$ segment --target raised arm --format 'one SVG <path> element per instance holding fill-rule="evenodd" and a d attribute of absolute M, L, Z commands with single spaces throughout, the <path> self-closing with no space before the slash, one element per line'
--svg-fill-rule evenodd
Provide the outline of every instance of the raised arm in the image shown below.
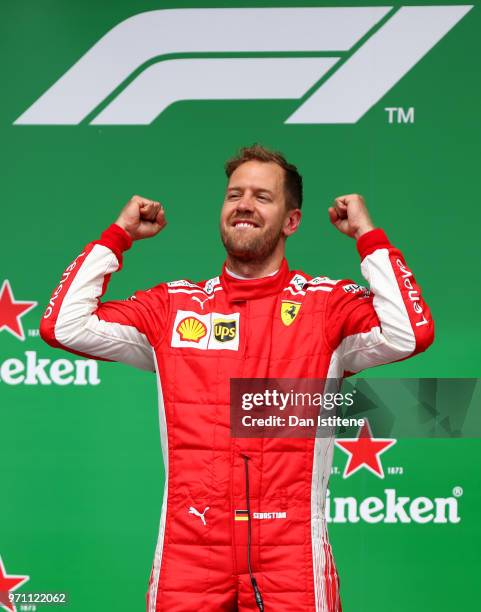
<path fill-rule="evenodd" d="M 350 374 L 366 368 L 405 359 L 427 349 L 434 339 L 434 325 L 430 311 L 422 296 L 420 288 L 400 251 L 391 244 L 383 230 L 374 228 L 362 198 L 354 194 L 336 199 L 336 204 L 329 209 L 331 221 L 341 232 L 357 239 L 357 245 L 361 260 L 361 271 L 369 286 L 369 291 L 349 281 L 342 281 L 336 285 L 329 298 L 327 315 L 332 324 L 327 331 L 327 340 L 342 362 L 343 369 Z"/>
<path fill-rule="evenodd" d="M 155 366 L 152 348 L 162 333 L 168 310 L 168 294 L 163 284 L 149 290 L 136 292 L 130 299 L 101 303 L 100 299 L 106 290 L 111 274 L 122 269 L 122 253 L 131 246 L 133 240 L 155 236 L 166 224 L 163 209 L 159 203 L 135 195 L 124 208 L 116 222 L 103 232 L 99 240 L 89 243 L 67 268 L 51 297 L 40 324 L 40 334 L 48 344 L 84 356 L 111 361 L 118 361 L 148 370 L 154 370 Z"/>

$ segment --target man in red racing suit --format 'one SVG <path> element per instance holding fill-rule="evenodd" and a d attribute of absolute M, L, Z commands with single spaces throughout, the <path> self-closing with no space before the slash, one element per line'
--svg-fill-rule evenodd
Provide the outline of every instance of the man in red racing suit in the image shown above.
<path fill-rule="evenodd" d="M 231 438 L 229 378 L 341 378 L 345 373 L 404 359 L 426 349 L 433 340 L 433 322 L 414 278 L 400 251 L 391 245 L 382 229 L 374 229 L 362 198 L 356 194 L 337 198 L 329 211 L 331 223 L 344 234 L 356 238 L 362 272 L 371 292 L 348 280 L 337 281 L 290 269 L 284 256 L 285 238 L 295 232 L 300 220 L 300 197 L 293 204 L 287 178 L 296 169 L 276 154 L 266 160 L 266 150 L 251 148 L 232 166 L 221 218 L 221 234 L 228 256 L 220 275 L 200 283 L 184 280 L 162 283 L 125 301 L 101 302 L 111 274 L 121 269 L 123 252 L 130 248 L 132 240 L 155 235 L 165 226 L 164 209 L 159 203 L 135 196 L 99 240 L 89 243 L 66 270 L 49 303 L 41 323 L 41 335 L 49 344 L 81 355 L 128 364 L 157 372 L 160 428 L 166 479 L 158 540 L 147 595 L 147 612 L 263 610 L 270 612 L 340 612 L 339 582 L 327 534 L 324 505 L 334 445 L 332 437 L 312 439 Z M 287 325 L 282 316 L 283 309 L 295 304 L 294 317 Z M 248 490 L 245 482 L 248 461 Z"/>

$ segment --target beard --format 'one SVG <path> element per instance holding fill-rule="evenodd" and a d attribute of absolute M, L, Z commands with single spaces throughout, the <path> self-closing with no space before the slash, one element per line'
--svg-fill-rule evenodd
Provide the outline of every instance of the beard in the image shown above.
<path fill-rule="evenodd" d="M 282 222 L 277 226 L 263 230 L 259 228 L 244 230 L 237 230 L 230 225 L 227 229 L 221 226 L 220 229 L 221 239 L 228 255 L 232 258 L 244 262 L 254 262 L 259 263 L 265 260 L 273 253 L 282 237 Z"/>

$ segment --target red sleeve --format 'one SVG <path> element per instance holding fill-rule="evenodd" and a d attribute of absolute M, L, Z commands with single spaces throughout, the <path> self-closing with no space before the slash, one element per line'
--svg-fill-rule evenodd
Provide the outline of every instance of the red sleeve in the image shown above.
<path fill-rule="evenodd" d="M 63 273 L 60 283 L 54 291 L 41 321 L 40 332 L 43 339 L 49 344 L 84 356 L 127 363 L 143 369 L 155 369 L 152 347 L 162 335 L 168 311 L 168 294 L 165 285 L 159 285 L 150 290 L 137 292 L 130 299 L 101 303 L 100 299 L 106 291 L 111 274 L 122 269 L 122 253 L 132 245 L 131 237 L 121 228 L 113 223 L 101 236 L 99 240 L 89 243 Z"/>
<path fill-rule="evenodd" d="M 425 350 L 434 340 L 434 326 L 431 314 L 412 272 L 408 267 L 401 252 L 391 244 L 383 230 L 377 229 L 363 235 L 358 241 L 357 245 L 361 260 L 361 271 L 369 285 L 369 289 L 360 286 L 349 280 L 339 282 L 330 295 L 326 315 L 328 322 L 326 329 L 327 341 L 333 350 L 337 350 L 346 371 L 357 372 L 365 368 L 401 360 Z"/>

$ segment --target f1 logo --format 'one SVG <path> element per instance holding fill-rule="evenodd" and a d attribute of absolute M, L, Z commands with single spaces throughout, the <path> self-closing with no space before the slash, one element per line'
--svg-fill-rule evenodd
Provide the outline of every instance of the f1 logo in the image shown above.
<path fill-rule="evenodd" d="M 472 9 L 473 5 L 445 5 L 441 6 L 367 7 L 173 9 L 148 11 L 128 18 L 107 33 L 15 121 L 14 125 L 76 125 L 93 114 L 92 125 L 148 125 L 173 102 L 190 99 L 300 99 L 300 106 L 284 122 L 288 124 L 354 124 L 375 104 Z M 113 100 L 102 106 L 107 97 L 147 62 L 148 66 L 121 90 Z M 302 52 L 302 57 L 265 57 L 265 53 Z M 201 57 L 207 53 L 245 53 L 245 57 Z M 191 58 L 174 59 L 172 54 L 192 54 Z M 323 51 L 324 57 L 309 56 Z M 252 57 L 257 53 L 263 53 L 264 57 Z M 302 98 L 312 90 L 306 100 Z"/>

